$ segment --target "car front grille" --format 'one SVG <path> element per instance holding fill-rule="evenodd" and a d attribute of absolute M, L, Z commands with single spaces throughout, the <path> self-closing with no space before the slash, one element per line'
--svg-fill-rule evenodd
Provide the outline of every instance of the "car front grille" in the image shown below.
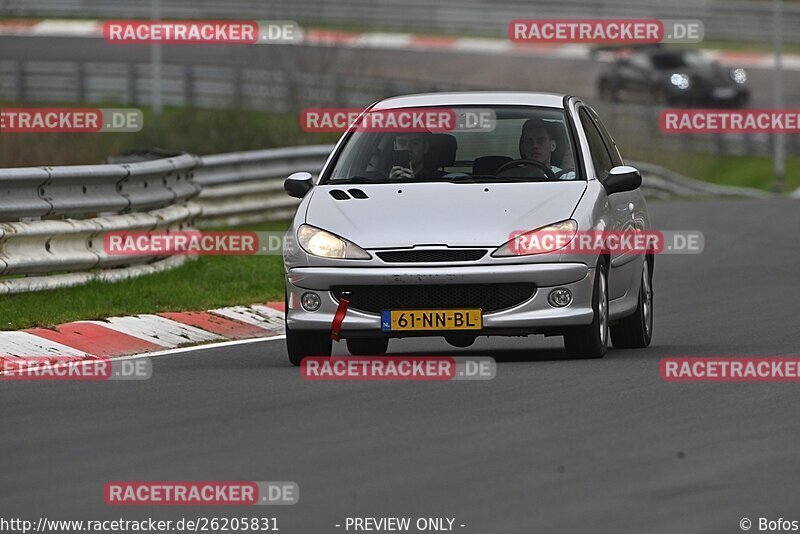
<path fill-rule="evenodd" d="M 338 286 L 331 289 L 333 295 L 338 301 L 343 297 L 349 301 L 351 308 L 374 313 L 389 309 L 420 309 L 479 308 L 486 312 L 491 312 L 513 307 L 529 299 L 535 294 L 536 286 L 531 283 L 505 283 L 501 284 L 411 285 L 383 286 Z"/>
<path fill-rule="evenodd" d="M 440 250 L 405 250 L 378 252 L 377 255 L 382 261 L 393 263 L 420 262 L 450 262 L 475 261 L 481 258 L 486 254 L 486 250 L 472 249 L 442 249 Z"/>

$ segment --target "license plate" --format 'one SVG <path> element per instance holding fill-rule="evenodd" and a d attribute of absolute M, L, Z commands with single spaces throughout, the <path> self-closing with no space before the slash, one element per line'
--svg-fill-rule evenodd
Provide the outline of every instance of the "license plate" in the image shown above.
<path fill-rule="evenodd" d="M 482 326 L 482 309 L 462 309 L 458 310 L 448 309 L 425 309 L 423 310 L 383 310 L 381 314 L 381 323 L 382 331 L 428 331 L 451 330 L 480 330 Z"/>

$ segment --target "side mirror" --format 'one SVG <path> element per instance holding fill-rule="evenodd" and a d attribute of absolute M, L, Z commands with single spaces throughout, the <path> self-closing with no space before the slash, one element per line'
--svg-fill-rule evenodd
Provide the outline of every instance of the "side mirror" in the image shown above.
<path fill-rule="evenodd" d="M 641 186 L 642 180 L 641 174 L 636 168 L 629 166 L 618 166 L 611 169 L 608 175 L 601 181 L 608 195 L 616 193 L 636 190 Z"/>
<path fill-rule="evenodd" d="M 313 181 L 311 173 L 305 172 L 297 172 L 290 175 L 284 182 L 284 189 L 290 196 L 302 199 L 313 187 Z"/>

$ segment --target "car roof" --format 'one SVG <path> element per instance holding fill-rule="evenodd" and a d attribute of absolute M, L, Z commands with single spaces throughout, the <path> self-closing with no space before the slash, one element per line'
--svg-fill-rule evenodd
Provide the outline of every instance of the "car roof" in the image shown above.
<path fill-rule="evenodd" d="M 537 106 L 564 109 L 563 101 L 565 95 L 556 93 L 528 92 L 472 91 L 474 92 L 448 92 L 415 94 L 391 97 L 378 102 L 372 109 L 376 110 L 411 107 L 440 106 L 493 106 L 506 105 Z"/>
<path fill-rule="evenodd" d="M 653 49 L 649 49 L 645 52 L 652 56 L 660 56 L 664 57 L 675 56 L 682 56 L 686 54 L 695 51 L 690 49 L 682 48 L 671 48 L 667 49 L 663 48 L 655 48 Z"/>

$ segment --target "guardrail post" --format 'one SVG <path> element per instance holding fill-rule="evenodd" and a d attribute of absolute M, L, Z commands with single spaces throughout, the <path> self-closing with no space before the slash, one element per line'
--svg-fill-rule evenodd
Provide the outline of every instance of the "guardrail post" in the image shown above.
<path fill-rule="evenodd" d="M 647 132 L 647 139 L 648 145 L 652 146 L 656 137 L 659 137 L 660 132 L 659 128 L 659 119 L 660 109 L 653 107 L 649 117 L 645 114 L 637 115 L 636 119 L 641 125 L 641 121 L 645 121 L 645 125 L 636 128 L 636 132 L 643 130 Z"/>
<path fill-rule="evenodd" d="M 25 96 L 26 92 L 26 87 L 25 64 L 23 61 L 17 61 L 15 64 L 15 85 L 16 101 L 22 102 L 26 100 Z"/>
<path fill-rule="evenodd" d="M 797 154 L 800 149 L 798 145 L 797 135 L 787 135 L 788 145 L 788 153 L 793 154 Z"/>
<path fill-rule="evenodd" d="M 136 75 L 137 65 L 134 63 L 127 63 L 127 103 L 132 106 L 136 106 L 138 102 L 137 93 L 137 82 Z"/>
<path fill-rule="evenodd" d="M 194 107 L 195 103 L 195 94 L 194 87 L 195 81 L 194 70 L 191 65 L 186 65 L 184 72 L 184 105 L 187 107 Z"/>
<path fill-rule="evenodd" d="M 724 134 L 716 133 L 717 134 L 712 134 L 714 143 L 714 151 L 717 156 L 722 156 L 725 152 L 725 143 Z"/>
<path fill-rule="evenodd" d="M 233 78 L 234 92 L 233 90 L 234 100 L 234 107 L 238 109 L 243 107 L 243 73 L 241 68 L 238 67 L 234 68 Z"/>
<path fill-rule="evenodd" d="M 341 75 L 333 75 L 332 80 L 331 99 L 330 106 L 344 106 L 344 104 L 339 101 L 339 99 L 341 92 Z"/>
<path fill-rule="evenodd" d="M 76 65 L 76 102 L 82 103 L 86 101 L 86 92 L 85 81 L 86 76 L 85 69 L 86 65 L 82 62 L 78 62 Z"/>

